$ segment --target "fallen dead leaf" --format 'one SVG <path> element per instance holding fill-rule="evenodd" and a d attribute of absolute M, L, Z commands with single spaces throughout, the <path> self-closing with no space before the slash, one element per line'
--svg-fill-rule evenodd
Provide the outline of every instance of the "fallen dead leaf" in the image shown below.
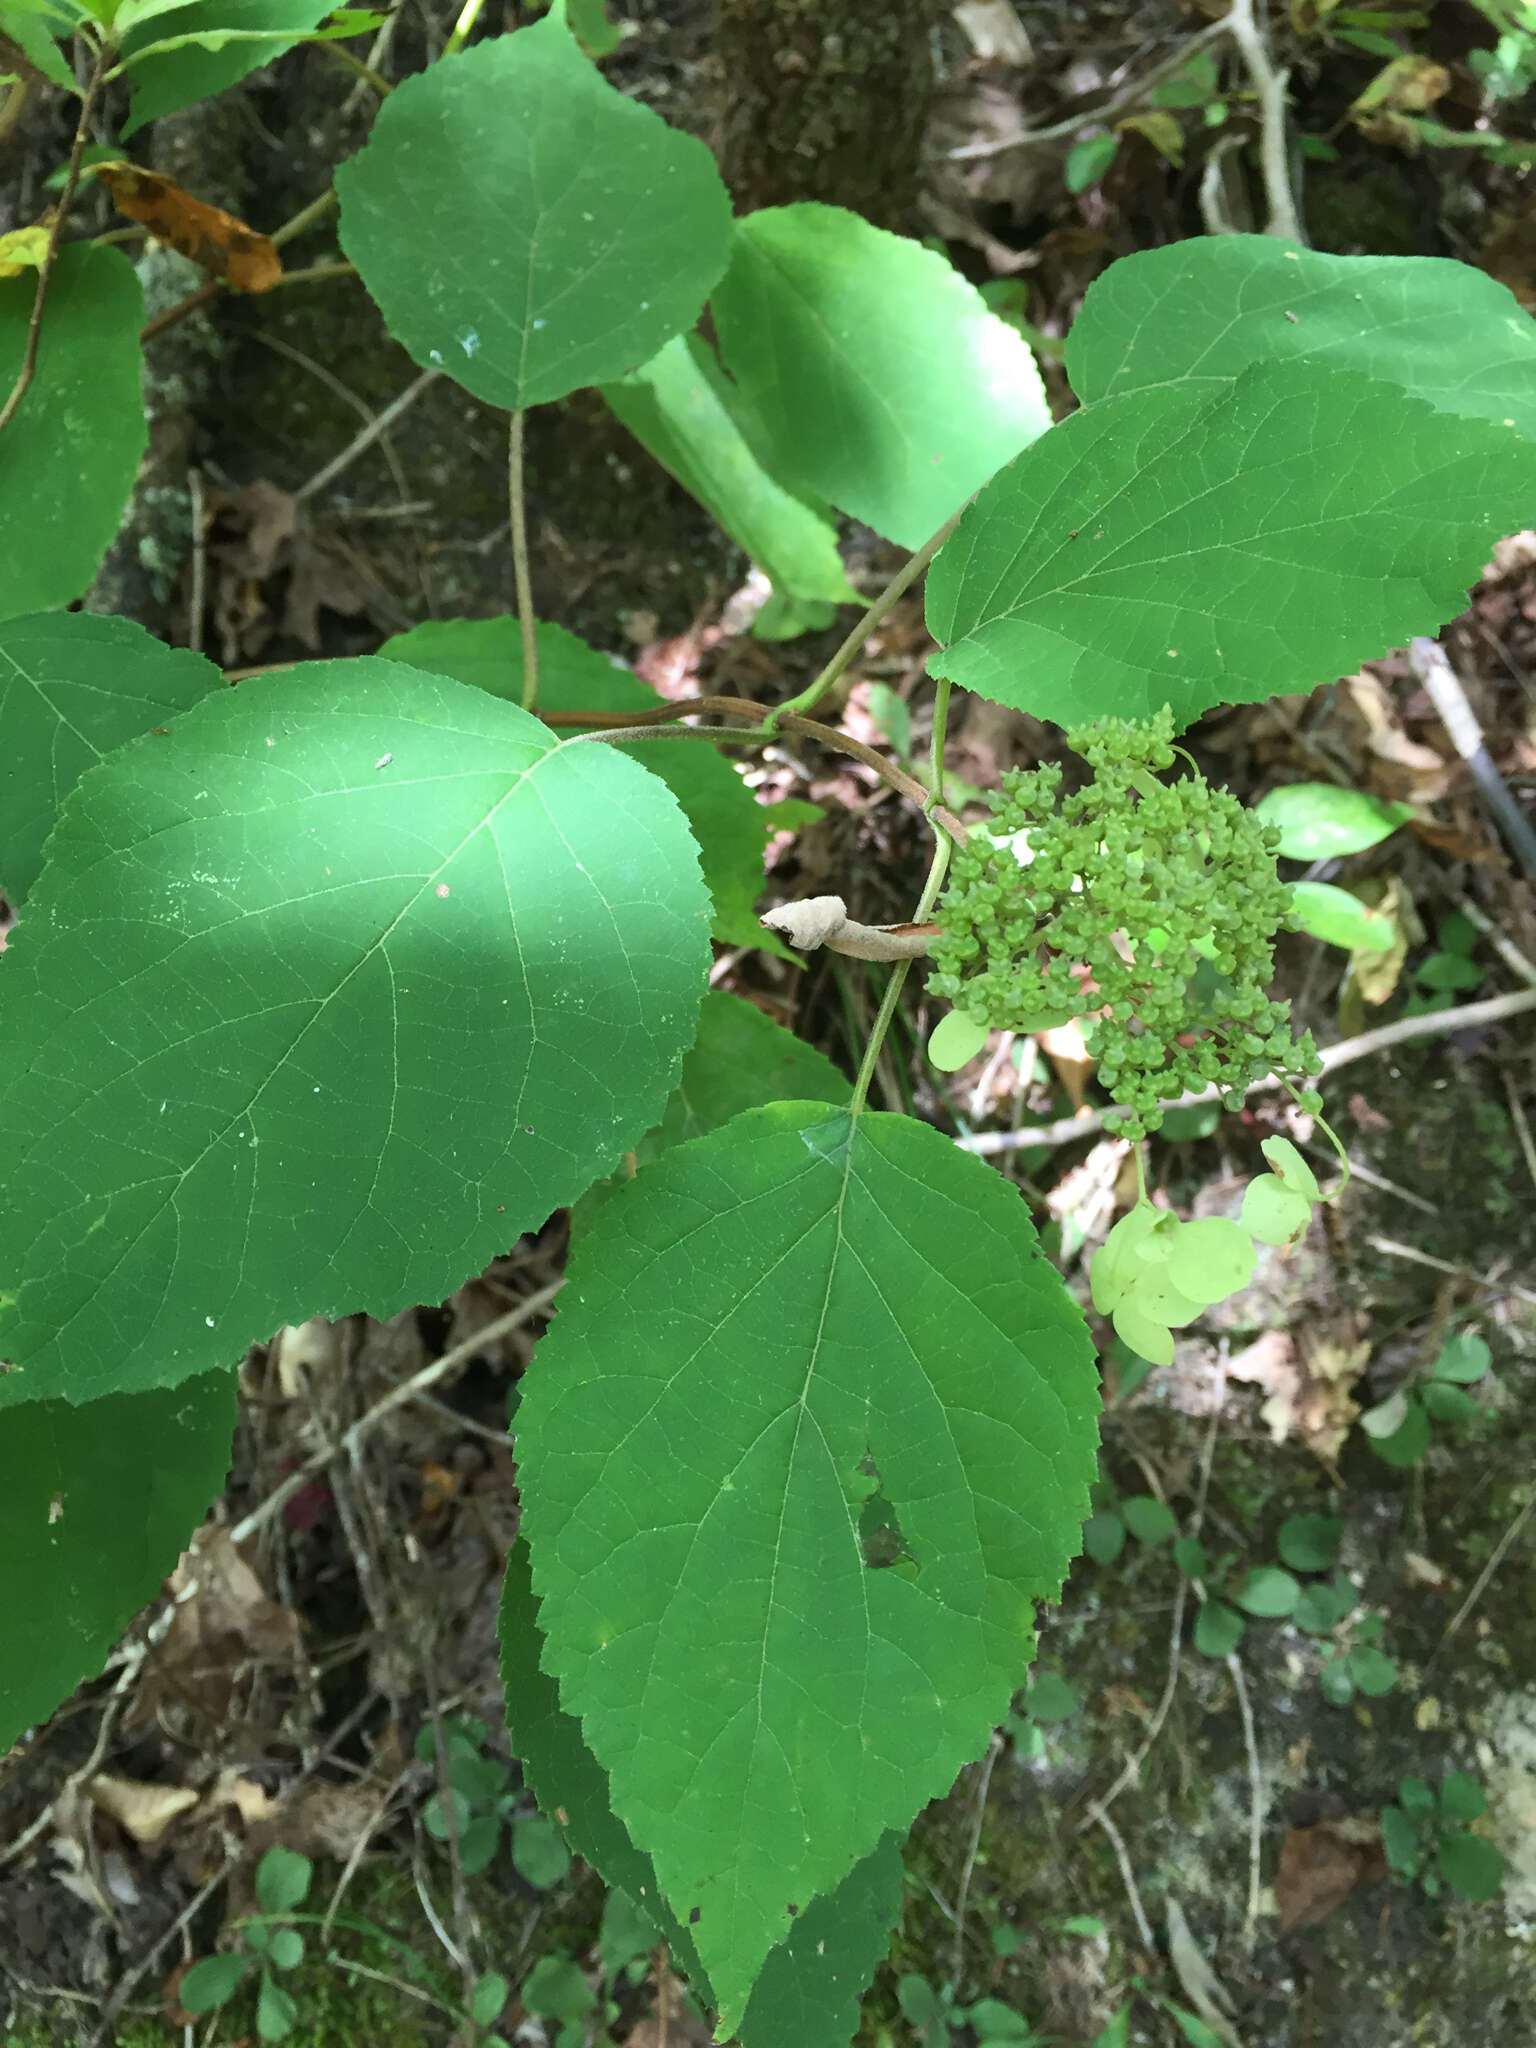
<path fill-rule="evenodd" d="M 282 274 L 282 263 L 274 242 L 221 209 L 199 200 L 166 176 L 123 162 L 94 165 L 95 176 L 108 188 L 118 212 L 145 225 L 154 237 L 238 290 L 255 293 L 269 291 Z"/>
<path fill-rule="evenodd" d="M 1268 1330 L 1228 1362 L 1228 1376 L 1266 1390 L 1260 1416 L 1277 1445 L 1294 1432 L 1332 1469 L 1353 1421 L 1361 1411 L 1349 1393 L 1370 1355 L 1369 1343 L 1342 1341 L 1321 1331 L 1306 1333 L 1300 1346 L 1288 1330 Z"/>
<path fill-rule="evenodd" d="M 1386 1866 L 1377 1823 L 1347 1818 L 1289 1830 L 1282 1843 L 1274 1887 L 1281 1932 L 1319 1923 L 1335 1911 L 1359 1883 L 1373 1881 L 1385 1875 Z"/>
<path fill-rule="evenodd" d="M 185 1786 L 128 1779 L 100 1773 L 90 1781 L 89 1792 L 93 1805 L 112 1816 L 134 1839 L 142 1843 L 156 1843 L 173 1820 L 199 1803 L 199 1793 Z"/>

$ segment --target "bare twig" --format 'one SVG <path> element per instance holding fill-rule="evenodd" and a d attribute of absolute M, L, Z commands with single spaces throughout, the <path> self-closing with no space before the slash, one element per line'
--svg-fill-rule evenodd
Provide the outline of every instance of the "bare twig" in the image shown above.
<path fill-rule="evenodd" d="M 1426 1661 L 1426 1667 L 1456 1635 L 1474 1610 L 1498 1568 L 1536 1510 L 1536 1487 L 1532 1495 L 1508 1526 L 1458 1611 L 1448 1624 L 1436 1649 Z"/>
<path fill-rule="evenodd" d="M 23 355 L 10 393 L 0 410 L 0 434 L 9 425 L 34 379 L 40 343 L 44 312 L 57 259 L 63 228 L 79 185 L 83 152 L 90 133 L 90 123 L 110 65 L 110 44 L 98 48 L 80 108 L 62 193 L 51 225 L 43 259 L 40 264 Z"/>
<path fill-rule="evenodd" d="M 958 1998 L 964 1970 L 964 1936 L 968 1894 L 980 1844 L 991 1777 L 1004 1739 L 994 1730 L 981 1765 L 975 1800 L 974 1817 L 956 1902 L 950 1978 L 952 1988 Z"/>
<path fill-rule="evenodd" d="M 1102 105 L 1082 111 L 1041 129 L 1028 131 L 1009 138 L 960 145 L 948 153 L 951 160 L 972 160 L 1000 155 L 1013 150 L 1069 137 L 1089 125 L 1104 123 L 1140 98 L 1153 86 L 1184 68 L 1191 56 L 1219 39 L 1228 31 L 1226 21 L 1213 23 L 1177 46 L 1172 52 L 1117 89 Z"/>
<path fill-rule="evenodd" d="M 1409 663 L 1427 692 L 1457 752 L 1467 766 L 1488 811 L 1495 818 L 1528 879 L 1536 880 L 1536 831 L 1507 786 L 1487 750 L 1482 731 L 1458 676 L 1437 641 L 1418 635 L 1409 641 Z"/>
<path fill-rule="evenodd" d="M 545 1313 L 564 1284 L 563 1277 L 528 1297 L 514 1309 L 494 1320 L 409 1378 L 390 1389 L 345 1431 L 340 1439 L 313 1454 L 237 1524 L 230 1533 L 232 1542 L 239 1544 L 268 1522 L 297 1492 L 343 1452 L 353 1453 L 364 1436 L 385 1416 L 475 1356 L 491 1342 Z"/>
<path fill-rule="evenodd" d="M 1533 1143 L 1531 1128 L 1512 1077 L 1505 1068 L 1500 1071 L 1510 1112 L 1530 1178 L 1536 1186 L 1536 1147 Z"/>
<path fill-rule="evenodd" d="M 1091 1819 L 1104 1830 L 1111 1843 L 1144 1949 L 1149 1956 L 1156 1955 L 1156 1943 L 1143 1906 L 1123 1837 L 1101 1802 L 1094 1802 L 1089 1809 Z"/>
<path fill-rule="evenodd" d="M 1373 1249 L 1389 1257 L 1395 1257 L 1461 1280 L 1468 1278 L 1473 1269 L 1425 1252 L 1419 1248 L 1376 1235 L 1368 1235 L 1365 1241 Z M 1529 1303 L 1536 1304 L 1536 1292 L 1523 1288 L 1511 1281 L 1495 1280 L 1493 1276 L 1500 1268 L 1498 1264 L 1478 1284 L 1486 1291 L 1499 1290 Z"/>
<path fill-rule="evenodd" d="M 1498 928 L 1490 917 L 1468 896 L 1457 897 L 1457 906 L 1462 913 L 1488 940 L 1514 974 L 1531 986 L 1536 987 L 1536 965 Z"/>
<path fill-rule="evenodd" d="M 1288 71 L 1276 69 L 1270 59 L 1263 35 L 1255 19 L 1252 0 L 1233 0 L 1220 26 L 1235 42 L 1258 99 L 1260 122 L 1260 165 L 1269 217 L 1265 233 L 1304 244 L 1307 238 L 1295 206 L 1288 161 L 1286 90 Z"/>
<path fill-rule="evenodd" d="M 404 472 L 392 445 L 372 408 L 325 365 L 279 336 L 254 328 L 253 336 L 259 343 L 299 366 L 321 383 L 361 418 L 373 438 L 381 441 L 381 450 L 389 466 L 401 502 L 408 501 L 408 487 Z M 296 496 L 301 498 L 312 494 L 312 486 L 306 484 Z"/>
<path fill-rule="evenodd" d="M 188 486 L 191 524 L 190 589 L 189 593 L 188 648 L 195 653 L 202 653 L 206 591 L 206 536 L 203 482 L 200 470 L 194 465 L 188 468 Z"/>
<path fill-rule="evenodd" d="M 524 481 L 524 435 L 526 411 L 520 407 L 510 414 L 508 443 L 508 492 L 515 589 L 523 658 L 522 708 L 535 711 L 538 699 L 539 661 L 526 522 L 526 499 Z"/>
<path fill-rule="evenodd" d="M 434 368 L 423 372 L 363 428 L 350 444 L 295 492 L 295 502 L 305 502 L 327 486 L 370 447 L 388 433 L 389 429 L 430 385 L 439 380 L 442 373 Z M 404 496 L 404 475 L 397 475 L 397 482 Z"/>
<path fill-rule="evenodd" d="M 1244 1927 L 1244 1941 L 1251 1946 L 1255 1937 L 1259 1910 L 1263 1820 L 1266 1806 L 1257 1747 L 1254 1721 L 1246 1682 L 1238 1655 L 1233 1650 L 1225 1659 L 1236 1692 L 1242 1722 L 1250 1783 L 1249 1878 Z"/>
<path fill-rule="evenodd" d="M 1536 1008 L 1536 988 L 1399 1020 L 1322 1050 L 1322 1068 L 1324 1075 L 1403 1042 L 1498 1023 Z M 1008 1132 L 987 1132 L 964 1136 L 954 1141 L 960 1148 L 987 1156 L 1024 1146 L 1054 1147 L 1100 1133 L 1109 1110 L 1094 1110 L 1048 1124 L 1024 1127 Z M 1222 1100 L 1223 1090 L 1214 1087 L 1186 1094 L 1163 1106 L 1167 1109 L 1191 1107 Z M 1251 1095 L 1285 1085 L 1273 1074 L 1250 1083 L 1245 1093 Z"/>

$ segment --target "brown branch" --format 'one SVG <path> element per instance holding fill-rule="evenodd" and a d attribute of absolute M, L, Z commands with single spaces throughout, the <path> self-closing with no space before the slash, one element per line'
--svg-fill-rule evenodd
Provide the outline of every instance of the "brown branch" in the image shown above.
<path fill-rule="evenodd" d="M 39 273 L 22 361 L 11 391 L 0 411 L 0 433 L 11 422 L 35 376 L 44 311 L 58 254 L 63 227 L 79 185 L 83 152 L 90 133 L 90 122 L 109 67 L 110 44 L 104 43 L 96 54 L 91 76 L 82 100 L 63 189 Z"/>

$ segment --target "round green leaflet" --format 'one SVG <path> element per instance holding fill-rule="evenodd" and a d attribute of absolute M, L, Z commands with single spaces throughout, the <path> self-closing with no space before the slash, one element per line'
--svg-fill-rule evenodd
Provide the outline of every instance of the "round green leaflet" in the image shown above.
<path fill-rule="evenodd" d="M 0 1302 L 0 1354 L 25 1368 L 0 1377 L 0 1402 L 174 1384 L 288 1320 L 436 1300 L 582 1189 L 657 1121 L 692 1037 L 708 970 L 708 903 L 690 834 L 667 787 L 606 746 L 557 740 L 518 708 L 406 666 L 373 658 L 305 666 L 215 696 L 86 773 L 64 808 L 45 871 L 8 953 L 0 999 L 0 1267 L 13 1294 Z"/>
<path fill-rule="evenodd" d="M 437 367 L 489 403 L 515 410 L 628 374 L 692 325 L 728 258 L 729 200 L 706 148 L 610 88 L 577 47 L 557 9 L 529 28 L 479 44 L 402 83 L 380 109 L 368 144 L 337 172 L 341 241 L 395 337 L 423 367 Z"/>
<path fill-rule="evenodd" d="M 690 1931 L 720 2003 L 722 2030 L 734 2027 L 768 1950 L 784 1939 L 805 1896 L 827 1890 L 980 1751 L 1029 1664 L 1035 1599 L 1054 1593 L 1078 1544 L 1096 1460 L 1096 1381 L 1083 1318 L 1039 1248 L 1022 1201 L 1000 1178 L 913 1120 L 790 1103 L 754 1110 L 649 1166 L 601 1212 L 573 1259 L 570 1295 L 530 1377 L 517 1422 L 530 1552 L 549 1669 L 611 1783 L 614 1808 Z M 869 1568 L 860 1539 L 861 1509 L 875 1490 L 902 1540 L 890 1568 Z"/>
<path fill-rule="evenodd" d="M 140 391 L 142 295 L 131 265 L 120 250 L 77 245 L 61 250 L 50 287 L 33 383 L 0 439 L 0 619 L 68 604 L 86 591 L 117 528 L 145 446 L 147 430 Z M 36 288 L 36 274 L 28 269 L 21 277 L 0 280 L 0 392 L 8 393 L 23 357 Z"/>

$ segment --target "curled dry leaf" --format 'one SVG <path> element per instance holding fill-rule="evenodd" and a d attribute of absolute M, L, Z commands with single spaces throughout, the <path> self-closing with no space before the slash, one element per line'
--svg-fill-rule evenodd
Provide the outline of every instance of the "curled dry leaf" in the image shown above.
<path fill-rule="evenodd" d="M 95 175 L 106 185 L 119 212 L 149 228 L 150 233 L 235 289 L 260 293 L 271 289 L 281 275 L 282 265 L 275 243 L 226 212 L 192 196 L 168 177 L 122 162 L 94 165 Z"/>
<path fill-rule="evenodd" d="M 1321 1922 L 1341 1905 L 1358 1883 L 1384 1877 L 1386 1868 L 1377 1823 L 1347 1817 L 1309 1827 L 1291 1827 L 1283 1840 L 1274 1886 L 1281 1932 Z"/>
<path fill-rule="evenodd" d="M 923 957 L 938 929 L 934 922 L 871 926 L 849 919 L 844 898 L 828 894 L 777 907 L 763 916 L 759 923 L 804 952 L 824 946 L 841 955 L 876 961 L 895 961 Z"/>
<path fill-rule="evenodd" d="M 149 1844 L 157 1842 L 174 1819 L 199 1804 L 199 1793 L 185 1786 L 128 1779 L 102 1773 L 90 1781 L 90 1798 L 96 1807 L 112 1816 L 136 1841 Z"/>

